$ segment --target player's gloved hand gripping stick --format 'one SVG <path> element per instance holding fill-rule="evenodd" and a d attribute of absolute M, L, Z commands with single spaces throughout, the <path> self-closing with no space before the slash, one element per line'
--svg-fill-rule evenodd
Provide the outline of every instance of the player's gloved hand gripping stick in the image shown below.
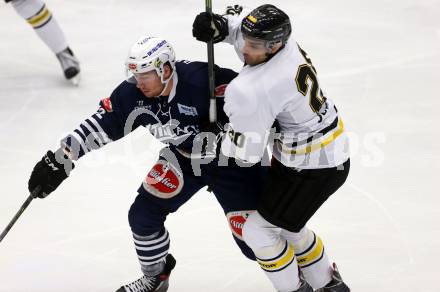
<path fill-rule="evenodd" d="M 208 73 L 209 77 L 210 99 L 210 123 L 215 124 L 217 120 L 216 98 L 214 92 L 215 85 L 214 80 L 215 80 L 214 71 L 214 49 L 213 44 L 223 41 L 228 34 L 228 26 L 227 19 L 217 14 L 212 13 L 212 0 L 205 0 L 205 12 L 199 13 L 194 20 L 192 32 L 193 36 L 198 40 L 207 43 L 208 53 Z"/>
<path fill-rule="evenodd" d="M 34 198 L 44 198 L 52 192 L 67 178 L 74 166 L 73 162 L 65 155 L 62 149 L 58 149 L 55 153 L 49 150 L 37 164 L 35 165 L 28 183 L 28 187 L 30 194 L 19 210 L 2 233 L 0 236 L 0 242 L 1 242 L 25 210 L 30 204 Z"/>

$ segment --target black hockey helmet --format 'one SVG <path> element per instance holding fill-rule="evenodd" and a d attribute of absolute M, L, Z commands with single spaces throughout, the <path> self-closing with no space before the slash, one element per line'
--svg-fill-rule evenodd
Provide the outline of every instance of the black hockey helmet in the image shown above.
<path fill-rule="evenodd" d="M 268 4 L 259 6 L 255 9 L 246 17 L 242 20 L 241 27 L 241 31 L 245 37 L 246 36 L 265 41 L 273 44 L 282 41 L 284 45 L 287 41 L 292 31 L 290 20 L 287 14 L 275 6 Z"/>

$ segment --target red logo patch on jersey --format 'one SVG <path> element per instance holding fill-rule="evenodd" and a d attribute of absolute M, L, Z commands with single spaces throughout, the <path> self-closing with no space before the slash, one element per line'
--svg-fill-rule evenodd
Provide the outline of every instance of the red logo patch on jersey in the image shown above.
<path fill-rule="evenodd" d="M 110 97 L 106 97 L 108 98 L 105 98 L 101 100 L 103 108 L 107 111 L 105 112 L 111 112 L 113 111 L 112 107 L 112 103 L 111 102 Z"/>
<path fill-rule="evenodd" d="M 128 69 L 135 70 L 137 67 L 137 65 L 133 63 L 129 63 L 128 67 L 130 68 Z"/>
<path fill-rule="evenodd" d="M 175 168 L 171 164 L 164 160 L 159 160 L 153 167 L 148 174 L 145 179 L 143 183 L 144 189 L 157 197 L 166 199 L 171 198 L 178 194 L 181 190 L 183 186 L 183 178 L 180 172 Z"/>
<path fill-rule="evenodd" d="M 214 91 L 214 95 L 217 97 L 224 97 L 225 92 L 227 85 L 228 84 L 223 84 L 218 86 L 217 86 Z"/>
<path fill-rule="evenodd" d="M 256 210 L 248 210 L 246 211 L 233 211 L 226 214 L 227 219 L 231 230 L 234 235 L 235 236 L 241 240 L 243 240 L 242 236 L 242 232 L 243 226 L 246 221 L 246 220 L 250 214 L 254 212 Z"/>

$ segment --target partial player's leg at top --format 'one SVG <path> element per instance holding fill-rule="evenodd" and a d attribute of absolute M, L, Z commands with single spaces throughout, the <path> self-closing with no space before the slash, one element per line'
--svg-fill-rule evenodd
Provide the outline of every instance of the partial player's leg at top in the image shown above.
<path fill-rule="evenodd" d="M 18 14 L 32 26 L 37 34 L 56 56 L 59 61 L 66 79 L 70 81 L 75 85 L 79 84 L 80 78 L 80 71 L 79 62 L 68 45 L 65 36 L 58 23 L 44 2 L 40 0 L 5 0 L 7 4 L 9 1 Z"/>

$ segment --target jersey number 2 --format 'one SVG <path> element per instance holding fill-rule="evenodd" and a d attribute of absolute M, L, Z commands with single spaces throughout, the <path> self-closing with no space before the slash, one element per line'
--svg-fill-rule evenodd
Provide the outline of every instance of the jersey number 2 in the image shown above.
<path fill-rule="evenodd" d="M 310 89 L 310 101 L 309 103 L 311 108 L 314 112 L 318 112 L 321 108 L 325 101 L 325 98 L 320 88 L 317 78 L 317 74 L 315 69 L 310 59 L 307 55 L 306 52 L 299 48 L 300 51 L 306 60 L 308 64 L 303 64 L 299 66 L 295 80 L 299 92 L 301 92 L 305 97 Z"/>

